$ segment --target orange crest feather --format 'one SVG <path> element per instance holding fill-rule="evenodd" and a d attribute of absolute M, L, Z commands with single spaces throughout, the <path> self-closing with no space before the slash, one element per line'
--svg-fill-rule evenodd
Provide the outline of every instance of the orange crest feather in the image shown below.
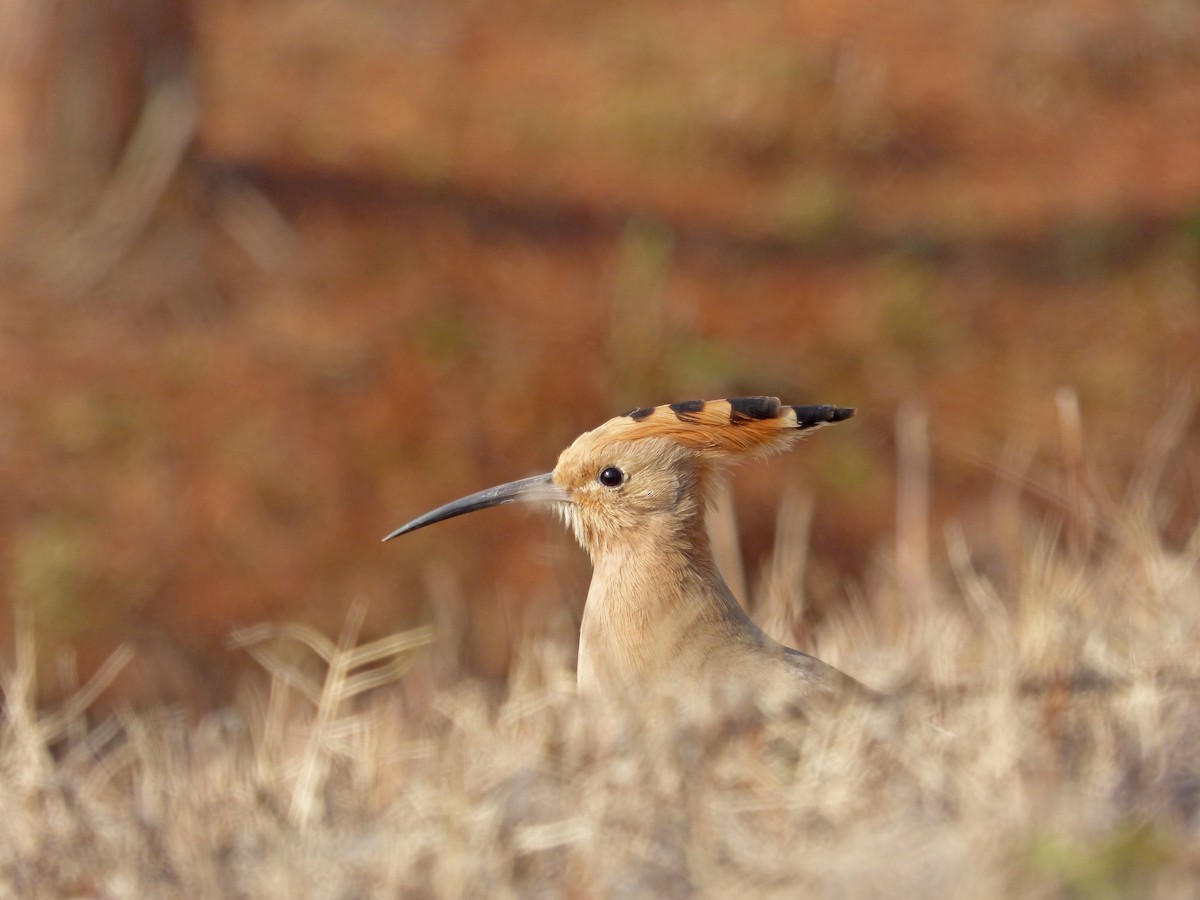
<path fill-rule="evenodd" d="M 638 408 L 608 421 L 593 432 L 598 439 L 631 440 L 654 437 L 664 437 L 691 449 L 717 457 L 748 454 L 763 455 L 787 448 L 803 431 L 842 421 L 854 415 L 855 410 L 833 406 L 784 406 L 776 397 L 747 397 L 707 401 L 686 401 L 653 407 Z"/>

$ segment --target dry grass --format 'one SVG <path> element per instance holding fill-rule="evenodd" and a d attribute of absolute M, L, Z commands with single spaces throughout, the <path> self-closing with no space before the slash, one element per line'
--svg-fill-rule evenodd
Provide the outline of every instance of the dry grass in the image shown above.
<path fill-rule="evenodd" d="M 61 710 L 35 710 L 28 645 L 4 671 L 5 716 L 0 733 L 0 890 L 13 897 L 273 896 L 986 897 L 1192 897 L 1200 879 L 1200 529 L 1181 547 L 1164 547 L 1151 498 L 1182 429 L 1166 421 L 1128 499 L 1108 502 L 1079 458 L 1065 472 L 1073 506 L 1061 529 L 1031 524 L 986 566 L 957 529 L 940 542 L 905 533 L 853 612 L 821 623 L 805 644 L 891 697 L 797 720 L 761 716 L 746 696 L 648 698 L 634 709 L 591 706 L 576 697 L 563 642 L 530 643 L 503 693 L 466 679 L 434 692 L 417 687 L 430 663 L 421 633 L 356 647 L 356 611 L 339 644 L 297 628 L 265 629 L 238 635 L 272 674 L 267 686 L 197 724 L 169 713 L 125 713 L 89 725 L 84 709 L 110 672 L 103 672 Z M 803 576 L 775 559 L 759 588 L 765 621 L 789 621 L 778 605 L 782 583 Z M 922 435 L 909 434 L 908 496 L 921 496 Z M 783 531 L 806 535 L 809 501 L 793 495 Z M 289 647 L 305 646 L 325 676 L 317 680 Z M 898 528 L 926 528 L 910 507 Z"/>

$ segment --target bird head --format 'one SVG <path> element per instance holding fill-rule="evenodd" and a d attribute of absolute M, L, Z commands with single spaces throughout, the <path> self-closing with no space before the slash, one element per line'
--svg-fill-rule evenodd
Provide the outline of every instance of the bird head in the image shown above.
<path fill-rule="evenodd" d="M 415 519 L 388 535 L 384 541 L 464 513 L 507 503 L 528 502 L 552 504 L 573 528 L 580 543 L 593 554 L 608 540 L 634 529 L 650 534 L 687 526 L 703 511 L 706 479 L 714 469 L 749 457 L 761 457 L 787 449 L 805 432 L 852 417 L 855 410 L 830 406 L 789 406 L 772 397 L 752 397 L 709 401 L 691 401 L 635 409 L 579 436 L 560 456 L 553 472 L 490 488 L 452 502 Z"/>

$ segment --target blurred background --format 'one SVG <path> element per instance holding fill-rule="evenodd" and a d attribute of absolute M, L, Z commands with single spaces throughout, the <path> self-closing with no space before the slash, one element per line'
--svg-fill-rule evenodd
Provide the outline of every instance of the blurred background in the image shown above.
<path fill-rule="evenodd" d="M 231 628 L 269 620 L 305 622 L 336 634 L 353 600 L 368 601 L 368 635 L 436 619 L 472 673 L 502 678 L 520 635 L 574 628 L 588 581 L 587 561 L 555 523 L 511 510 L 474 515 L 382 547 L 379 537 L 428 508 L 480 488 L 545 470 L 578 433 L 637 405 L 751 394 L 859 407 L 860 417 L 734 479 L 747 579 L 753 584 L 771 549 L 779 496 L 797 490 L 816 500 L 803 612 L 807 623 L 871 595 L 869 582 L 895 570 L 897 471 L 929 464 L 929 555 L 938 557 L 942 522 L 960 522 L 981 559 L 1005 552 L 1004 497 L 1058 522 L 1086 447 L 1090 477 L 1119 491 L 1144 458 L 1148 431 L 1188 402 L 1200 367 L 1200 7 L 1190 0 L 880 3 L 876 0 L 636 3 L 274 0 L 0 0 L 0 657 L 21 614 L 38 634 L 45 691 L 55 692 L 69 646 L 83 676 L 121 641 L 138 651 L 118 686 L 134 703 L 182 700 L 201 708 L 227 699 L 244 658 L 222 645 Z M 1200 486 L 1193 418 L 1182 459 L 1163 467 L 1167 537 L 1182 541 L 1194 526 Z"/>

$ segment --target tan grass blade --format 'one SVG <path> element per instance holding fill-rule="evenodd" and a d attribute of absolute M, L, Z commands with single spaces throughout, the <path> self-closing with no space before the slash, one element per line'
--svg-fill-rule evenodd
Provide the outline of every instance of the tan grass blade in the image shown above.
<path fill-rule="evenodd" d="M 273 678 L 266 719 L 276 740 L 282 740 L 282 715 L 287 703 L 277 692 L 279 684 L 294 688 L 316 709 L 300 758 L 289 767 L 296 773 L 289 808 L 290 819 L 300 827 L 310 824 L 319 811 L 318 789 L 327 772 L 330 756 L 352 753 L 355 745 L 352 738 L 360 733 L 361 724 L 352 716 L 345 718 L 340 712 L 347 701 L 370 690 L 394 682 L 410 669 L 412 651 L 433 642 L 434 629 L 426 626 L 355 646 L 366 612 L 366 602 L 358 601 L 352 604 L 343 630 L 336 645 L 315 629 L 300 624 L 265 624 L 237 630 L 229 639 L 230 646 L 244 649 L 270 673 Z M 325 664 L 325 676 L 319 683 L 297 669 L 298 665 L 270 645 L 292 642 L 307 648 Z M 260 748 L 258 766 L 269 766 L 270 745 Z"/>
<path fill-rule="evenodd" d="M 713 480 L 711 497 L 713 501 L 706 514 L 706 522 L 715 561 L 735 597 L 745 606 L 748 601 L 748 591 L 732 489 L 728 477 L 718 474 Z"/>
<path fill-rule="evenodd" d="M 895 553 L 898 579 L 902 596 L 915 615 L 927 614 L 931 611 L 934 599 L 930 559 L 930 448 L 928 411 L 921 405 L 910 401 L 902 406 L 896 416 L 897 468 L 896 526 Z"/>

